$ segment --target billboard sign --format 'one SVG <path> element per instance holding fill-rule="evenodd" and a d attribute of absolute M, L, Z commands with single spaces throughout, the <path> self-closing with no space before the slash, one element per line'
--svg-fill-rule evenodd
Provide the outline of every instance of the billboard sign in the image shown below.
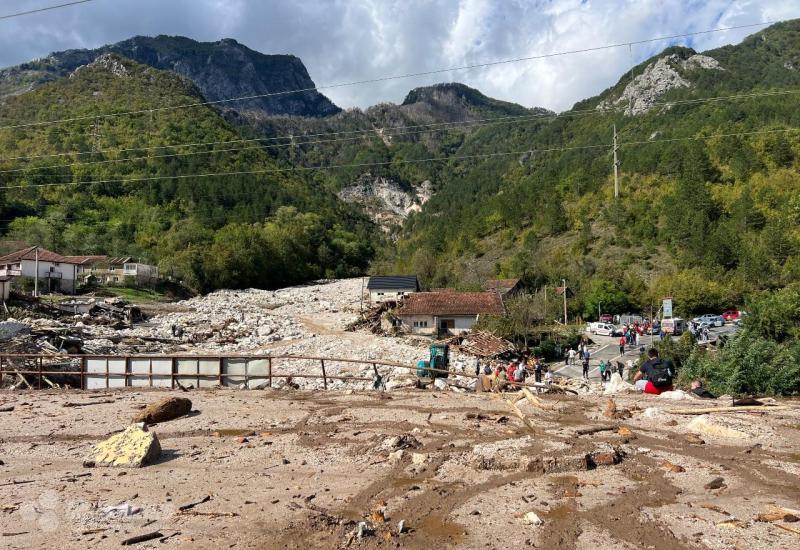
<path fill-rule="evenodd" d="M 673 304 L 672 297 L 668 297 L 663 299 L 662 304 L 662 318 L 673 318 Z"/>

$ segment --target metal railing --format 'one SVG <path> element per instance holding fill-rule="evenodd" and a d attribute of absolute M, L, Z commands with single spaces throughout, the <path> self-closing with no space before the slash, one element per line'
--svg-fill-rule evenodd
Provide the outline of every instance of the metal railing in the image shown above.
<path fill-rule="evenodd" d="M 250 385 L 255 380 L 258 386 L 273 387 L 274 379 L 321 379 L 326 390 L 330 380 L 361 382 L 372 382 L 386 374 L 385 369 L 401 368 L 416 371 L 417 367 L 390 361 L 368 360 L 313 356 L 250 354 L 141 354 L 119 355 L 22 354 L 0 352 L 0 379 L 3 375 L 35 377 L 35 385 L 39 390 L 48 385 L 47 377 L 66 377 L 75 379 L 81 389 L 110 389 L 128 387 L 158 387 L 172 389 L 180 387 L 180 381 L 196 381 L 198 388 L 210 388 L 218 386 Z M 373 377 L 328 374 L 332 365 L 370 365 Z M 289 362 L 305 362 L 306 372 L 281 372 L 278 366 Z M 475 374 L 427 368 L 427 372 L 453 375 L 470 379 L 480 378 Z M 518 387 L 545 388 L 550 386 L 540 383 L 523 383 L 508 381 L 507 386 Z M 195 368 L 192 373 L 188 369 L 193 363 Z M 249 363 L 255 363 L 252 370 Z"/>

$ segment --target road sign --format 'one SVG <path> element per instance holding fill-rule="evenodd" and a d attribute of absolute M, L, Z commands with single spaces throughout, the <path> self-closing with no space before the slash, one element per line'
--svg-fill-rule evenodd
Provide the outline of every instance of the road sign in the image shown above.
<path fill-rule="evenodd" d="M 663 299 L 662 304 L 662 309 L 663 313 L 662 318 L 673 318 L 673 305 L 672 298 L 668 297 Z"/>

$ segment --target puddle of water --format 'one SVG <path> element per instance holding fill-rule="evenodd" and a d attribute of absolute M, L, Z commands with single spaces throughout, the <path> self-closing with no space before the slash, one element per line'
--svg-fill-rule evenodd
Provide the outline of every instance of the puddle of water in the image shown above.
<path fill-rule="evenodd" d="M 419 533 L 424 536 L 440 538 L 448 538 L 455 542 L 458 542 L 463 539 L 464 531 L 463 527 L 451 522 L 447 522 L 440 514 L 428 514 L 416 528 Z"/>
<path fill-rule="evenodd" d="M 562 505 L 552 508 L 545 512 L 540 513 L 540 516 L 546 519 L 557 520 L 562 520 L 569 519 L 576 512 L 575 508 L 566 505 Z"/>

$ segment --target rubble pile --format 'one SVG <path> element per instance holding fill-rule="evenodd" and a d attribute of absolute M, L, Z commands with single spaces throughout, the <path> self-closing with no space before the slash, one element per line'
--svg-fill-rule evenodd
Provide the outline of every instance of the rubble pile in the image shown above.
<path fill-rule="evenodd" d="M 142 321 L 138 309 L 118 299 L 80 299 L 60 304 L 62 310 L 60 319 L 20 318 L 3 348 L 20 353 L 145 354 L 212 354 L 243 353 L 338 358 L 397 363 L 411 367 L 428 355 L 429 341 L 413 338 L 377 337 L 365 330 L 348 332 L 347 328 L 360 319 L 362 279 L 345 279 L 287 288 L 274 291 L 252 289 L 244 290 L 223 290 L 171 304 L 169 310 Z M 326 364 L 327 375 L 373 378 L 374 370 L 371 364 L 332 362 Z M 405 368 L 381 366 L 379 372 L 383 383 L 390 387 L 409 385 L 415 377 L 413 371 Z M 321 374 L 319 360 L 276 362 L 281 374 Z M 450 360 L 457 373 L 466 370 L 467 356 L 454 350 Z M 328 380 L 328 388 L 346 389 L 358 387 L 351 382 Z M 297 379 L 306 388 L 323 388 L 323 380 Z M 363 381 L 363 387 L 373 387 L 373 382 Z"/>

